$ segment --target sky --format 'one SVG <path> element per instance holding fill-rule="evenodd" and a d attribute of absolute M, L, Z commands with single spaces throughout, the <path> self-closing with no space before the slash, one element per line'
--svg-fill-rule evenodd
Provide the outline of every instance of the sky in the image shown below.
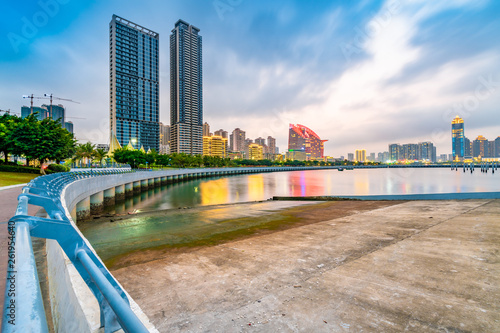
<path fill-rule="evenodd" d="M 81 142 L 109 143 L 109 23 L 114 13 L 160 34 L 160 121 L 169 125 L 170 100 L 169 73 L 169 36 L 177 20 L 182 19 L 199 28 L 203 39 L 203 94 L 204 120 L 210 124 L 212 132 L 221 128 L 229 132 L 238 127 L 245 131 L 247 138 L 274 136 L 281 151 L 286 151 L 289 123 L 305 124 L 325 140 L 325 155 L 337 157 L 353 153 L 355 149 L 366 149 L 367 153 L 387 151 L 390 143 L 412 143 L 431 141 L 436 145 L 438 154 L 451 154 L 451 121 L 457 114 L 465 120 L 465 135 L 472 140 L 481 135 L 492 141 L 500 135 L 500 1 L 472 0 L 303 1 L 299 0 L 171 0 L 167 1 L 91 0 L 2 1 L 0 15 L 0 109 L 20 112 L 21 106 L 30 104 L 21 96 L 31 94 L 42 96 L 46 93 L 81 103 L 64 102 L 68 119 L 73 122 L 76 136 Z M 35 100 L 35 105 L 48 104 L 46 100 Z"/>

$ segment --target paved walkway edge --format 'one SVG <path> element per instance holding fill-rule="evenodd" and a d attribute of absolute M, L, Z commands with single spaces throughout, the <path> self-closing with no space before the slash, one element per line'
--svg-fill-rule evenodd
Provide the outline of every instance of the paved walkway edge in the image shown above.
<path fill-rule="evenodd" d="M 19 184 L 7 186 L 0 187 L 0 191 L 6 190 L 18 187 L 23 187 L 27 185 L 27 183 L 22 183 L 24 184 Z"/>
<path fill-rule="evenodd" d="M 356 200 L 456 200 L 479 199 L 500 199 L 500 192 L 465 192 L 463 193 L 444 193 L 422 194 L 408 194 L 386 195 L 355 195 L 333 196 L 314 196 L 298 197 L 274 196 L 272 200 L 312 200 L 316 201 L 335 200 L 349 200 L 347 199 Z"/>

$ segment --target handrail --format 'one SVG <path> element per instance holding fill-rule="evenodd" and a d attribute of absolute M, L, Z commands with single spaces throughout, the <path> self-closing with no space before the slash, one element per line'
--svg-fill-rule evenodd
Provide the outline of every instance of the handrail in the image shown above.
<path fill-rule="evenodd" d="M 29 224 L 25 222 L 20 222 L 13 225 L 9 224 L 9 233 L 13 240 L 9 239 L 9 258 L 7 270 L 7 283 L 5 292 L 4 313 L 2 320 L 2 332 L 48 332 L 48 328 L 46 320 L 44 307 L 35 262 L 29 230 Z M 29 321 L 22 318 L 29 318 Z"/>
<path fill-rule="evenodd" d="M 19 197 L 15 216 L 9 220 L 9 259 L 5 292 L 4 313 L 2 317 L 2 332 L 48 332 L 47 325 L 32 246 L 30 236 L 56 240 L 97 299 L 101 310 L 101 325 L 106 333 L 113 332 L 123 328 L 125 332 L 147 332 L 146 328 L 130 308 L 129 301 L 124 291 L 100 260 L 91 250 L 76 228 L 66 216 L 61 201 L 62 190 L 69 184 L 80 179 L 104 175 L 117 174 L 133 172 L 129 169 L 115 169 L 113 170 L 83 171 L 54 174 L 39 177 L 31 181 L 23 190 Z M 28 215 L 28 204 L 40 206 L 44 208 L 49 217 L 43 218 Z"/>
<path fill-rule="evenodd" d="M 61 199 L 66 186 L 81 179 L 109 175 L 114 175 L 134 172 L 130 168 L 118 169 L 87 170 L 45 175 L 34 179 L 24 188 L 18 198 L 17 214 L 8 221 L 9 233 L 13 233 L 9 246 L 9 261 L 11 253 L 16 260 L 11 269 L 17 274 L 14 286 L 17 292 L 12 294 L 9 280 L 12 276 L 8 270 L 5 294 L 5 305 L 2 320 L 2 332 L 47 332 L 47 325 L 30 236 L 56 240 L 96 298 L 99 304 L 101 325 L 106 333 L 114 332 L 122 328 L 126 332 L 147 332 L 146 328 L 131 309 L 126 293 L 97 256 L 91 249 L 79 231 L 66 215 Z M 316 169 L 316 167 L 285 167 L 281 168 L 265 167 L 266 168 L 218 169 L 210 169 L 205 173 L 190 168 L 182 172 L 174 171 L 173 176 L 197 177 L 202 174 L 207 175 L 227 174 L 226 170 L 232 173 L 237 173 L 304 170 Z M 47 218 L 28 216 L 28 204 L 43 207 L 47 213 Z M 333 169 L 336 167 L 320 167 L 317 169 Z M 15 320 L 15 325 L 8 320 Z M 16 306 L 13 311 L 11 304 Z M 9 316 L 12 310 L 14 315 Z"/>

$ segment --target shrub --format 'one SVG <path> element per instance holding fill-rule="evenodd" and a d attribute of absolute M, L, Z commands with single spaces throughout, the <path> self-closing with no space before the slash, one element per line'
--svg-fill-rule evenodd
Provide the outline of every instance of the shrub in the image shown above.
<path fill-rule="evenodd" d="M 40 168 L 36 167 L 14 166 L 16 165 L 0 165 L 0 171 L 11 172 L 25 173 L 40 174 Z"/>
<path fill-rule="evenodd" d="M 50 164 L 47 169 L 53 172 L 66 172 L 70 171 L 70 168 L 67 166 L 59 164 Z"/>

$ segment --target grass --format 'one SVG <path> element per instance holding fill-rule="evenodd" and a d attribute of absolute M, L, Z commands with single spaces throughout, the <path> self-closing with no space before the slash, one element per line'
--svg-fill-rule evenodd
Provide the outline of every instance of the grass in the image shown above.
<path fill-rule="evenodd" d="M 13 172 L 0 172 L 0 187 L 13 185 L 27 183 L 31 180 L 39 176 L 38 174 L 21 173 Z"/>

